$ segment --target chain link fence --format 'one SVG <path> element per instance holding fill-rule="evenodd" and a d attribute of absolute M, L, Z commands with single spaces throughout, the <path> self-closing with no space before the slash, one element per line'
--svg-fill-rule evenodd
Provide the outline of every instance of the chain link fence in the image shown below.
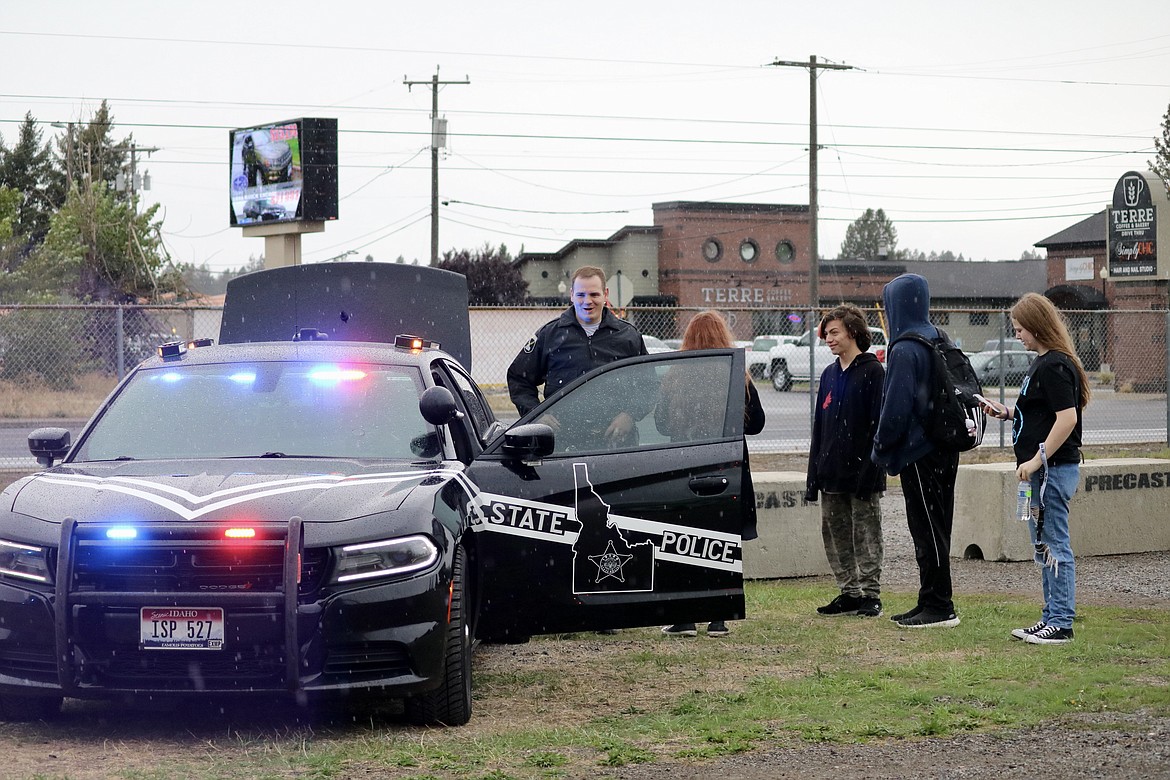
<path fill-rule="evenodd" d="M 166 341 L 209 337 L 218 339 L 221 307 L 155 307 L 98 305 L 90 306 L 0 306 L 0 425 L 6 444 L 0 455 L 0 467 L 26 466 L 29 461 L 22 439 L 35 424 L 60 424 L 77 430 L 127 371 Z M 1119 444 L 1167 441 L 1167 389 L 1169 313 L 1165 311 L 1065 311 L 1076 348 L 1093 384 L 1094 399 L 1085 415 L 1085 444 Z M 812 414 L 808 382 L 795 381 L 787 390 L 776 390 L 770 380 L 770 348 L 801 335 L 819 319 L 819 313 L 768 309 L 722 310 L 747 356 L 770 418 L 783 422 L 782 431 L 757 437 L 751 444 L 758 451 L 798 451 L 806 449 Z M 1012 402 L 1031 356 L 1014 339 L 1007 310 L 937 309 L 931 318 L 968 352 L 982 374 L 986 396 Z M 516 418 L 506 392 L 506 367 L 539 327 L 564 311 L 560 308 L 516 307 L 471 309 L 473 373 L 503 421 Z M 688 320 L 700 309 L 629 307 L 618 312 L 647 336 L 652 351 L 677 347 Z M 989 431 L 987 439 L 993 446 L 1010 444 L 1010 430 Z M 882 312 L 875 309 L 866 311 L 871 325 L 884 329 Z"/>

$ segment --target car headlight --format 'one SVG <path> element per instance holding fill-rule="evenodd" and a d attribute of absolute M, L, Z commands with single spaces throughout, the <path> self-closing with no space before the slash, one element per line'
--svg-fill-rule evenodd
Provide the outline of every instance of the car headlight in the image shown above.
<path fill-rule="evenodd" d="M 339 583 L 359 581 L 373 578 L 399 576 L 427 569 L 439 558 L 439 549 L 429 537 L 421 535 L 351 545 L 340 548 L 334 581 Z"/>
<path fill-rule="evenodd" d="M 46 548 L 28 545 L 0 539 L 0 577 L 5 577 L 50 584 L 51 578 Z"/>

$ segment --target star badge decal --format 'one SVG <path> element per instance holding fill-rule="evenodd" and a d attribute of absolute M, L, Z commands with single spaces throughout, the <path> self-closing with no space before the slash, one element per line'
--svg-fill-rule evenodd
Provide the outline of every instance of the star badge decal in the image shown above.
<path fill-rule="evenodd" d="M 606 549 L 602 554 L 587 556 L 598 568 L 598 575 L 596 581 L 600 582 L 608 577 L 612 577 L 624 583 L 623 567 L 634 555 L 620 554 L 615 549 L 613 540 L 609 540 Z"/>

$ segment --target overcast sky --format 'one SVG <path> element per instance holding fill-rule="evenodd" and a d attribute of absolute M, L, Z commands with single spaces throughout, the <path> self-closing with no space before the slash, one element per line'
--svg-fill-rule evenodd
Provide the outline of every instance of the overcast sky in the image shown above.
<path fill-rule="evenodd" d="M 573 238 L 606 238 L 625 225 L 652 225 L 652 203 L 681 200 L 808 204 L 808 69 L 770 66 L 773 61 L 819 59 L 856 68 L 819 74 L 820 254 L 835 258 L 847 225 L 867 208 L 883 208 L 894 221 L 901 249 L 948 250 L 976 259 L 1016 259 L 1034 243 L 1103 208 L 1118 177 L 1129 170 L 1145 170 L 1170 99 L 1170 3 L 1166 0 L 948 3 L 930 2 L 610 2 L 562 4 L 512 1 L 427 3 L 367 2 L 121 2 L 5 0 L 0 20 L 0 135 L 11 145 L 26 110 L 45 123 L 46 139 L 59 132 L 49 122 L 87 122 L 104 97 L 113 108 L 117 136 L 162 149 L 141 163 L 153 180 L 144 202 L 163 204 L 165 241 L 174 260 L 227 269 L 263 252 L 263 242 L 228 226 L 228 130 L 305 115 L 339 119 L 340 219 L 302 241 L 306 263 L 344 256 L 428 261 L 430 250 L 430 85 L 407 88 L 403 80 L 470 80 L 440 90 L 440 113 L 449 119 L 449 145 L 440 164 L 440 250 L 505 243 L 511 251 L 554 251 Z"/>

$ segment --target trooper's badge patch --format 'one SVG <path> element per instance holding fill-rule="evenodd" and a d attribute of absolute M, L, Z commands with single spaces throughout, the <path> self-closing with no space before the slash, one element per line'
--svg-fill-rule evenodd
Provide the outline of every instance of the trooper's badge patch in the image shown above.
<path fill-rule="evenodd" d="M 535 347 L 537 340 L 537 336 L 533 335 L 523 348 L 524 353 L 531 353 Z"/>

